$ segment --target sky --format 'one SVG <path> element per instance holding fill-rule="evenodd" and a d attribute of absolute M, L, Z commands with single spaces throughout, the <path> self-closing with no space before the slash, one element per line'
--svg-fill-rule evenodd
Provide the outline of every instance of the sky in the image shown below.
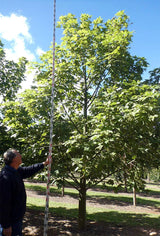
<path fill-rule="evenodd" d="M 160 0 L 56 0 L 56 21 L 58 21 L 59 17 L 71 13 L 78 17 L 83 13 L 86 13 L 92 16 L 92 20 L 100 16 L 106 21 L 114 16 L 118 11 L 123 10 L 130 18 L 130 25 L 129 29 L 134 32 L 133 37 L 133 41 L 131 44 L 131 54 L 138 56 L 145 57 L 149 65 L 145 76 L 148 76 L 148 71 L 160 66 Z M 0 39 L 4 45 L 7 59 L 9 59 L 17 61 L 19 57 L 25 56 L 28 60 L 33 61 L 38 60 L 39 56 L 50 48 L 53 37 L 53 18 L 54 0 L 0 0 Z M 56 41 L 59 45 L 62 36 L 62 32 L 60 29 L 56 29 Z M 28 77 L 28 83 L 31 78 Z"/>

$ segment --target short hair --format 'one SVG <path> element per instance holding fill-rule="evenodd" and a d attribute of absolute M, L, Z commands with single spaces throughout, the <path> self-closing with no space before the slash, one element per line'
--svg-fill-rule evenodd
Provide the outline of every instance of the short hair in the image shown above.
<path fill-rule="evenodd" d="M 16 155 L 16 150 L 14 149 L 9 149 L 4 153 L 3 157 L 4 155 L 4 161 L 6 165 L 10 165 L 12 162 L 13 158 L 15 158 L 17 154 Z"/>

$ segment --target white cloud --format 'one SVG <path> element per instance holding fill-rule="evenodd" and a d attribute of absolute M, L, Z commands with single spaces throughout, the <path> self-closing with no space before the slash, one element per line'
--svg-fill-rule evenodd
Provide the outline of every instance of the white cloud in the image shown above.
<path fill-rule="evenodd" d="M 29 50 L 27 48 L 26 50 L 25 41 L 23 38 L 17 38 L 14 43 L 13 47 L 11 48 L 5 48 L 6 58 L 10 60 L 19 61 L 17 60 L 21 57 L 26 57 L 29 61 L 33 61 L 35 58 L 34 54 Z"/>
<path fill-rule="evenodd" d="M 34 48 L 34 53 L 31 51 L 30 46 L 34 43 L 33 40 L 32 36 L 29 31 L 30 27 L 29 26 L 28 20 L 26 17 L 12 13 L 12 14 L 8 16 L 2 15 L 0 12 L 0 38 L 8 43 L 4 44 L 4 49 L 6 54 L 6 58 L 9 60 L 14 60 L 16 63 L 20 57 L 25 57 L 30 61 L 32 61 L 36 59 L 36 55 L 40 56 L 45 52 L 39 47 L 37 47 L 36 51 Z M 26 89 L 30 88 L 33 83 L 33 80 L 35 76 L 35 70 L 30 73 L 28 73 L 29 70 L 27 66 L 25 76 L 25 80 L 22 84 L 22 89 L 18 92 L 22 92 Z"/>
<path fill-rule="evenodd" d="M 31 44 L 32 42 L 32 37 L 29 32 L 29 26 L 27 22 L 27 18 L 23 16 L 19 16 L 13 13 L 9 16 L 2 16 L 4 15 L 0 14 L 0 30 L 2 37 L 8 41 L 15 40 L 21 35 L 27 39 Z"/>
<path fill-rule="evenodd" d="M 35 58 L 34 54 L 28 49 L 26 48 L 26 44 L 32 44 L 33 42 L 33 40 L 31 35 L 29 32 L 29 25 L 26 17 L 17 15 L 13 13 L 9 16 L 5 16 L 1 14 L 0 15 L 0 37 L 5 40 L 9 42 L 10 42 L 10 47 L 5 49 L 7 59 L 13 60 L 16 61 L 21 57 L 25 57 L 29 60 L 34 60 Z"/>
<path fill-rule="evenodd" d="M 36 52 L 37 55 L 40 56 L 46 52 L 44 51 L 39 47 L 37 47 Z"/>

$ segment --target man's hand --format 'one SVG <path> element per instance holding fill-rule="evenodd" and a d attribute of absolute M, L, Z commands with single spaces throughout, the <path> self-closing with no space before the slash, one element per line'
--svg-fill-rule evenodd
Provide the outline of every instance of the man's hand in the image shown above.
<path fill-rule="evenodd" d="M 49 164 L 49 159 L 48 157 L 45 162 L 43 162 L 44 167 L 45 166 Z"/>
<path fill-rule="evenodd" d="M 12 234 L 12 227 L 8 227 L 10 228 L 5 228 L 7 229 L 3 228 L 3 235 L 6 236 L 11 236 Z"/>

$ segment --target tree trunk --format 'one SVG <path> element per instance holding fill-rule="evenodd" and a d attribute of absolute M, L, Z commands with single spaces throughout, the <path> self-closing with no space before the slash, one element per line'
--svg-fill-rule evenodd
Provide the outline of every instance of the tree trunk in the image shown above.
<path fill-rule="evenodd" d="M 81 174 L 80 182 L 79 199 L 79 214 L 78 218 L 79 230 L 84 231 L 86 227 L 86 179 L 84 175 L 84 171 L 86 167 L 86 158 L 84 154 L 83 156 L 83 170 Z M 87 112 L 88 96 L 87 76 L 86 71 L 86 66 L 84 62 L 82 64 L 84 79 L 84 101 L 83 112 L 85 123 L 84 121 L 83 133 L 86 137 L 87 133 L 87 120 L 88 116 Z"/>
<path fill-rule="evenodd" d="M 159 182 L 159 176 L 160 178 L 159 173 L 159 168 L 158 170 L 157 175 L 157 179 Z"/>
<path fill-rule="evenodd" d="M 133 205 L 136 206 L 136 188 L 134 183 L 133 190 Z"/>
<path fill-rule="evenodd" d="M 127 167 L 126 155 L 124 152 L 123 160 L 124 164 L 123 171 L 124 182 L 125 192 L 127 193 L 128 192 L 127 185 L 127 170 L 128 172 Z"/>
<path fill-rule="evenodd" d="M 148 172 L 147 175 L 147 182 L 150 183 L 150 172 Z"/>
<path fill-rule="evenodd" d="M 81 181 L 80 179 L 80 184 L 79 199 L 79 219 L 78 217 L 79 228 L 82 232 L 82 230 L 85 230 L 86 226 L 86 181 L 85 177 L 82 177 Z"/>
<path fill-rule="evenodd" d="M 127 175 L 125 169 L 124 171 L 124 182 L 125 192 L 127 193 L 128 192 L 127 185 Z"/>
<path fill-rule="evenodd" d="M 64 183 L 64 178 L 63 176 L 63 180 L 62 191 L 62 197 L 64 197 L 64 186 L 65 188 Z"/>
<path fill-rule="evenodd" d="M 62 187 L 62 191 L 61 194 L 63 198 L 64 196 L 64 184 Z"/>

